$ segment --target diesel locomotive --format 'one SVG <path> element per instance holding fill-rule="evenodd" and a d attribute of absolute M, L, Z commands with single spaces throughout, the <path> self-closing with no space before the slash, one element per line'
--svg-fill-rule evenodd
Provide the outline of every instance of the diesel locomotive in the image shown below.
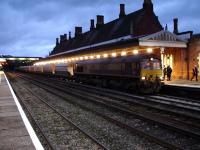
<path fill-rule="evenodd" d="M 106 58 L 98 59 L 94 59 L 80 60 L 68 63 L 48 64 L 43 65 L 25 66 L 18 68 L 21 70 L 28 72 L 41 73 L 64 78 L 71 79 L 77 82 L 82 83 L 104 87 L 110 87 L 116 89 L 124 89 L 130 91 L 138 92 L 143 93 L 156 93 L 160 91 L 161 87 L 162 72 L 161 63 L 160 59 L 155 55 L 143 54 L 145 55 L 140 55 L 121 57 Z"/>

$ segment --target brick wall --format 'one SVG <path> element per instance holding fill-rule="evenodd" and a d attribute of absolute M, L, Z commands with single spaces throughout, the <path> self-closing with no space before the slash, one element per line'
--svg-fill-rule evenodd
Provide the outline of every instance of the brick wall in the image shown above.
<path fill-rule="evenodd" d="M 196 65 L 197 65 L 200 72 L 199 60 L 196 58 L 199 57 L 200 53 L 200 38 L 194 38 L 190 40 L 188 48 L 189 58 L 189 75 L 190 79 L 192 75 L 192 70 L 195 64 Z"/>

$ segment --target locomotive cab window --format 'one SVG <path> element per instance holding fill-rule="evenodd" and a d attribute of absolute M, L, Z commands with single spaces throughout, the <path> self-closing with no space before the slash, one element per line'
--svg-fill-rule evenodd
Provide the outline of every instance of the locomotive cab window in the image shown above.
<path fill-rule="evenodd" d="M 159 59 L 155 59 L 151 58 L 152 59 L 146 59 L 142 60 L 141 64 L 141 68 L 147 70 L 157 70 L 161 69 L 161 64 Z"/>

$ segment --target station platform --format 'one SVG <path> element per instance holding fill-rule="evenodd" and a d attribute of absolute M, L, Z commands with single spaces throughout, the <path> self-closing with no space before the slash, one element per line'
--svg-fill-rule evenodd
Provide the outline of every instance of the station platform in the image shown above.
<path fill-rule="evenodd" d="M 3 150 L 11 150 L 9 149 L 16 150 L 35 150 L 35 149 L 39 150 L 43 150 L 43 148 L 39 140 L 29 122 L 17 98 L 14 93 L 12 88 L 4 73 L 5 72 L 0 71 L 0 149 Z"/>
<path fill-rule="evenodd" d="M 163 83 L 165 83 L 160 92 L 162 94 L 175 96 L 187 98 L 191 99 L 200 100 L 200 82 L 185 80 L 174 80 L 170 81 L 166 81 Z"/>
<path fill-rule="evenodd" d="M 200 88 L 200 81 L 196 81 L 184 80 L 174 80 L 170 81 L 166 81 L 165 82 L 164 81 L 165 85 L 174 86 L 184 87 L 193 88 Z"/>

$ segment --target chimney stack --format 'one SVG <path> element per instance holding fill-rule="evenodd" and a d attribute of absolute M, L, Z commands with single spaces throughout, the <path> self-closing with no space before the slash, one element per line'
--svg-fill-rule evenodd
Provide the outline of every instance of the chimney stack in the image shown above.
<path fill-rule="evenodd" d="M 64 36 L 62 35 L 60 35 L 60 42 L 61 44 L 64 40 Z"/>
<path fill-rule="evenodd" d="M 97 21 L 96 28 L 98 28 L 104 25 L 104 16 L 100 15 L 97 15 Z"/>
<path fill-rule="evenodd" d="M 167 32 L 168 29 L 168 25 L 166 24 L 165 29 Z"/>
<path fill-rule="evenodd" d="M 64 34 L 63 36 L 64 40 L 68 41 L 67 40 L 67 34 Z"/>
<path fill-rule="evenodd" d="M 60 45 L 59 44 L 59 38 L 56 38 L 56 46 Z"/>
<path fill-rule="evenodd" d="M 71 32 L 69 32 L 69 39 L 71 39 Z"/>
<path fill-rule="evenodd" d="M 153 4 L 151 0 L 144 0 L 143 6 L 143 10 L 144 9 L 149 12 L 153 12 Z"/>
<path fill-rule="evenodd" d="M 91 30 L 95 29 L 94 23 L 94 19 L 91 19 L 90 22 L 91 22 L 90 29 Z"/>
<path fill-rule="evenodd" d="M 75 37 L 77 37 L 81 35 L 82 33 L 82 27 L 75 27 Z"/>
<path fill-rule="evenodd" d="M 178 34 L 178 18 L 176 18 L 172 21 L 174 21 L 174 29 L 173 33 L 176 34 Z"/>
<path fill-rule="evenodd" d="M 121 18 L 125 16 L 126 15 L 125 12 L 125 4 L 120 4 L 120 11 L 119 18 Z"/>

